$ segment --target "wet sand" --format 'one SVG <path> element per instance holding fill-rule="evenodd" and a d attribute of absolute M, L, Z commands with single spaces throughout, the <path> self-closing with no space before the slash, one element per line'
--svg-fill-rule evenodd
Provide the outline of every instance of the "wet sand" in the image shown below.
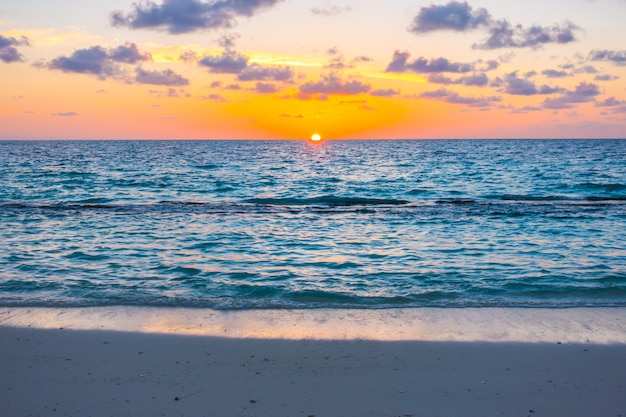
<path fill-rule="evenodd" d="M 522 342 L 513 322 L 507 323 L 505 311 L 465 311 L 379 312 L 339 311 L 219 313 L 198 310 L 144 309 L 0 309 L 0 411 L 7 416 L 462 416 L 626 416 L 626 348 L 623 309 L 541 310 L 527 310 L 510 315 L 522 322 L 533 316 L 568 324 L 579 333 L 561 341 L 552 338 L 566 334 L 554 329 L 537 333 L 532 322 L 525 327 L 537 337 Z M 254 335 L 253 327 L 274 322 L 275 329 L 257 329 L 264 337 Z M 423 337 L 418 337 L 406 327 L 421 324 Z M 360 335 L 350 337 L 353 325 L 361 328 Z M 467 318 L 453 329 L 454 316 Z M 596 315 L 596 323 L 575 321 Z M 438 322 L 444 336 L 433 337 Z M 295 325 L 299 331 L 284 333 Z M 343 332 L 336 327 L 344 322 Z"/>

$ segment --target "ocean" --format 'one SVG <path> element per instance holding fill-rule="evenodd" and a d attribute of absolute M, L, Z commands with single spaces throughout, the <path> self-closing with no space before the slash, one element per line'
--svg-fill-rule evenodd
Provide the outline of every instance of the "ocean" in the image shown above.
<path fill-rule="evenodd" d="M 166 306 L 211 308 L 220 310 L 349 308 L 370 309 L 425 307 L 626 307 L 626 140 L 376 140 L 368 141 L 42 141 L 0 141 L 0 307 Z"/>

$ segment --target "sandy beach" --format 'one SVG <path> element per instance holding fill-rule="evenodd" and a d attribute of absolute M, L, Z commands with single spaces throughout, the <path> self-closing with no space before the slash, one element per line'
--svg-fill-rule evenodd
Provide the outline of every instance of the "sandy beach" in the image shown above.
<path fill-rule="evenodd" d="M 332 330 L 334 321 L 345 322 L 347 332 L 358 319 L 358 312 L 309 311 L 315 326 L 303 319 L 299 336 L 282 334 L 279 325 L 274 337 L 244 337 L 234 324 L 241 323 L 240 329 L 278 319 L 275 312 L 218 313 L 181 310 L 167 313 L 171 327 L 175 316 L 189 328 L 189 315 L 213 317 L 210 327 L 196 325 L 196 331 L 141 328 L 162 310 L 79 309 L 69 310 L 31 309 L 1 309 L 0 314 L 0 414 L 4 416 L 516 416 L 626 416 L 626 350 L 623 309 L 555 310 L 528 310 L 510 314 L 523 322 L 525 314 L 547 317 L 554 314 L 556 326 L 527 341 L 516 340 L 515 331 L 504 336 L 500 329 L 515 324 L 493 319 L 494 311 L 442 311 L 440 324 L 445 338 L 400 334 L 391 316 L 413 316 L 413 325 L 437 312 L 378 312 L 380 323 L 371 318 L 373 333 L 363 329 L 360 337 L 339 336 Z M 549 340 L 560 335 L 557 326 L 569 315 L 579 332 L 568 340 Z M 455 315 L 473 318 L 475 333 L 449 330 Z M 137 320 L 120 323 L 115 331 L 105 318 L 133 315 Z M 481 314 L 491 316 L 492 336 L 486 330 L 489 320 L 476 321 Z M 279 312 L 290 325 L 288 317 L 297 319 L 299 312 Z M 386 336 L 381 333 L 385 320 L 389 322 Z M 586 315 L 590 322 L 575 322 Z M 197 331 L 198 326 L 211 329 L 204 332 Z M 83 315 L 82 322 L 71 315 Z M 588 340 L 595 335 L 604 340 Z"/>

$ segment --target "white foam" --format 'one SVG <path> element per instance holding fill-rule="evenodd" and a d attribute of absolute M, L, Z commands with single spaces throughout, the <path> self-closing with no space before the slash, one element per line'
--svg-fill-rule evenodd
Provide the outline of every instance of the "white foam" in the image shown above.
<path fill-rule="evenodd" d="M 205 309 L 134 307 L 99 307 L 95 308 L 0 308 L 0 325 L 20 327 L 113 330 L 122 331 L 271 339 L 340 339 L 451 341 L 530 342 L 591 343 L 626 343 L 626 308 L 529 309 L 515 308 L 477 308 L 457 309 L 427 308 L 370 310 L 343 310 L 331 309 L 309 310 L 266 310 L 220 311 Z"/>

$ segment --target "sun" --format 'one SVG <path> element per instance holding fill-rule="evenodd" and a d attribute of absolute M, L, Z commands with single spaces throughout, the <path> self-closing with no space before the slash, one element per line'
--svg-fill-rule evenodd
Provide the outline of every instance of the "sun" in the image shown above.
<path fill-rule="evenodd" d="M 312 135 L 311 138 L 312 141 L 317 142 L 321 141 L 322 138 L 321 137 L 319 134 L 316 133 Z"/>

